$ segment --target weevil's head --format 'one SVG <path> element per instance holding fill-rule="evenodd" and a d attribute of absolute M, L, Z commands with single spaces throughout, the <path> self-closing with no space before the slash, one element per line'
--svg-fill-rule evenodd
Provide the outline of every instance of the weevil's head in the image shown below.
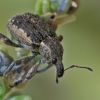
<path fill-rule="evenodd" d="M 41 42 L 41 43 L 39 51 L 43 58 L 46 58 L 46 63 L 50 63 L 54 65 L 55 65 L 56 69 L 56 77 L 59 78 L 63 76 L 64 72 L 64 67 L 62 62 L 63 52 L 63 48 L 58 39 L 54 37 L 49 37 L 45 39 Z"/>

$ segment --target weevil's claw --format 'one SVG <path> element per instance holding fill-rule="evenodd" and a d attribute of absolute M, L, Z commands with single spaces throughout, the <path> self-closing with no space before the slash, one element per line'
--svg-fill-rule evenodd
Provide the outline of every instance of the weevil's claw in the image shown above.
<path fill-rule="evenodd" d="M 12 88 L 16 86 L 23 81 L 21 80 L 16 81 L 13 85 L 8 85 Z"/>

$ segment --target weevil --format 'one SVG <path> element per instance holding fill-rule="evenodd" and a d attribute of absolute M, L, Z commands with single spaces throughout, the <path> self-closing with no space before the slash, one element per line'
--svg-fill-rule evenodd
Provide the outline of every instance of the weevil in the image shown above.
<path fill-rule="evenodd" d="M 25 83 L 30 79 L 37 73 L 40 73 L 45 71 L 54 65 L 55 65 L 56 73 L 56 83 L 58 83 L 58 78 L 62 77 L 64 73 L 64 71 L 70 68 L 76 67 L 79 68 L 85 68 L 90 70 L 91 72 L 92 70 L 92 69 L 88 67 L 84 67 L 78 66 L 73 65 L 69 67 L 66 69 L 65 70 L 62 62 L 63 58 L 63 47 L 60 42 L 61 42 L 63 38 L 62 35 L 58 36 L 57 35 L 49 23 L 45 22 L 42 18 L 35 14 L 27 13 L 23 13 L 25 14 L 19 14 L 14 16 L 8 21 L 7 28 L 9 32 L 18 42 L 18 44 L 15 43 L 8 38 L 4 35 L 0 33 L 0 41 L 1 41 L 6 44 L 15 47 L 29 49 L 32 54 L 32 56 L 27 57 L 23 57 L 11 63 L 11 64 L 9 67 L 3 74 L 4 77 L 7 77 L 8 75 L 12 70 L 15 65 L 21 65 L 26 64 L 33 59 L 38 55 L 41 55 L 41 59 L 36 62 L 36 64 L 31 67 L 27 73 L 24 79 L 21 79 L 15 82 L 14 85 L 14 86 L 20 83 L 21 82 Z M 45 63 L 49 64 L 45 67 L 39 70 L 38 69 L 38 68 L 41 63 Z M 51 18 L 53 18 L 52 16 Z"/>

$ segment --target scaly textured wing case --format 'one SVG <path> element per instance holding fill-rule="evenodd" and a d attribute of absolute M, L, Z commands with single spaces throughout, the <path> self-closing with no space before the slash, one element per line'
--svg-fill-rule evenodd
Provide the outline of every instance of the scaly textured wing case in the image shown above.
<path fill-rule="evenodd" d="M 28 13 L 24 13 L 26 14 L 20 14 L 15 16 L 10 19 L 7 25 L 8 30 L 12 35 L 13 36 L 20 42 L 23 44 L 30 45 L 33 43 L 35 44 L 39 44 L 42 40 L 49 36 L 51 37 L 55 37 L 55 33 L 51 26 L 47 23 L 41 18 L 37 15 L 32 14 Z"/>

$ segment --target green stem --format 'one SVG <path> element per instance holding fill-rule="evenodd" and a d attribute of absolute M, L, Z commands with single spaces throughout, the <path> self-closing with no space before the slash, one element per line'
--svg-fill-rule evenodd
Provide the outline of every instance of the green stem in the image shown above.
<path fill-rule="evenodd" d="M 11 89 L 7 91 L 6 92 L 4 96 L 3 96 L 2 100 L 7 100 L 7 99 L 12 92 L 15 92 L 13 91 L 15 90 Z"/>

